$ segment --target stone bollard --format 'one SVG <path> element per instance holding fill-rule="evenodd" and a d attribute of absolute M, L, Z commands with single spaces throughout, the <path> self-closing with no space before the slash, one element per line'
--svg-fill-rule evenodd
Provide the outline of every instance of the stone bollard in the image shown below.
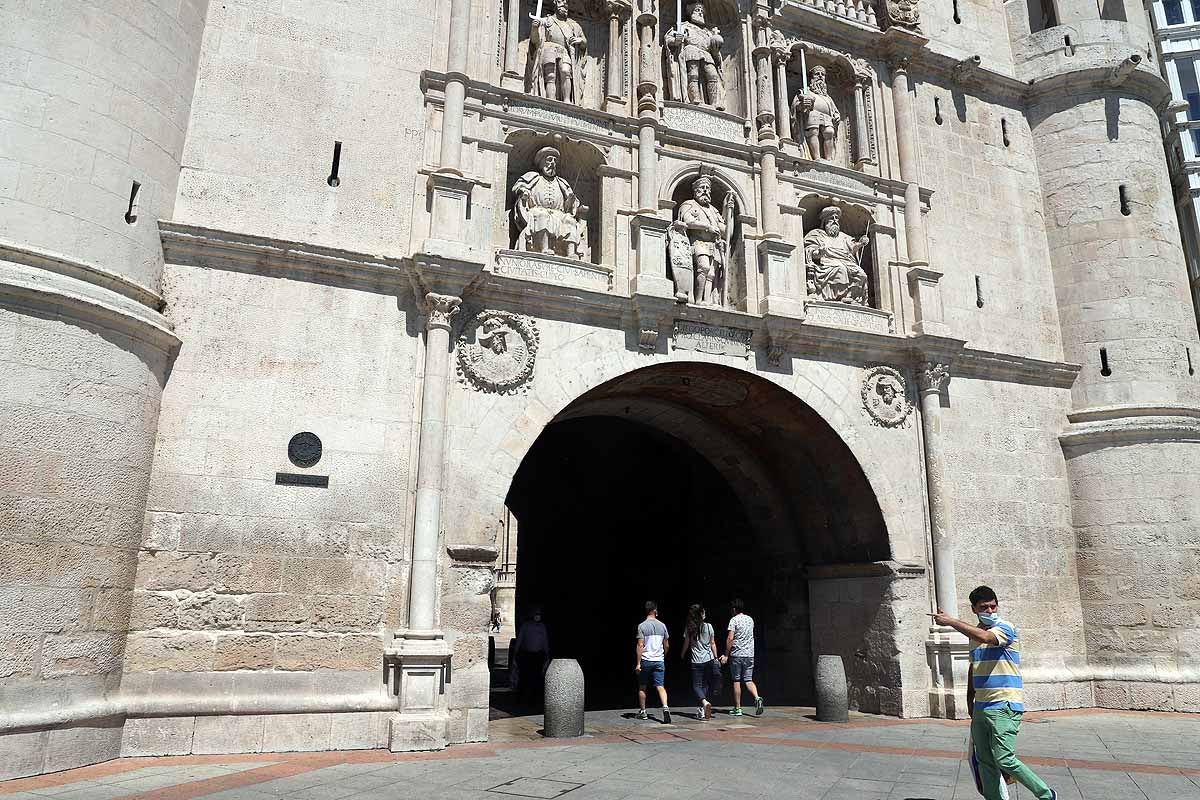
<path fill-rule="evenodd" d="M 544 687 L 544 736 L 548 738 L 582 737 L 584 728 L 585 684 L 582 670 L 576 659 L 552 659 L 546 671 Z"/>
<path fill-rule="evenodd" d="M 816 717 L 818 721 L 831 722 L 848 722 L 848 689 L 842 657 L 835 655 L 818 655 L 815 678 L 816 686 Z"/>

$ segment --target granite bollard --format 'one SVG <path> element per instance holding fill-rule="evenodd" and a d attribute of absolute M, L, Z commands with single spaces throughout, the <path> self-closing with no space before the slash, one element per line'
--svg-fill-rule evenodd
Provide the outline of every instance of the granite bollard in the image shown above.
<path fill-rule="evenodd" d="M 585 683 L 582 670 L 576 659 L 553 659 L 547 668 L 544 685 L 544 736 L 548 738 L 562 738 L 583 736 L 584 727 Z"/>
<path fill-rule="evenodd" d="M 848 722 L 848 693 L 846 677 L 842 657 L 835 655 L 818 655 L 815 679 L 816 687 L 816 716 L 818 721 L 831 722 Z"/>

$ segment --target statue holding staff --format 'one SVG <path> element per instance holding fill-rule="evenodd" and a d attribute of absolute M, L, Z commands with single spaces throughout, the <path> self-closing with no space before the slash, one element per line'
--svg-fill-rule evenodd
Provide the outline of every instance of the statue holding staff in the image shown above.
<path fill-rule="evenodd" d="M 854 239 L 840 229 L 841 209 L 835 206 L 827 206 L 820 211 L 820 227 L 808 232 L 804 238 L 804 246 L 808 264 L 806 280 L 808 296 L 862 306 L 867 306 L 867 289 L 868 275 L 860 264 L 862 252 L 870 241 L 866 234 Z"/>

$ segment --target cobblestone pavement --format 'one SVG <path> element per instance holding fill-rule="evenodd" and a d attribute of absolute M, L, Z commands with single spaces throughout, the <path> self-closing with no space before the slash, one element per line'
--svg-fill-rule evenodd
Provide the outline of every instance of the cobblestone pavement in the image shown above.
<path fill-rule="evenodd" d="M 765 716 L 696 721 L 687 711 L 674 713 L 674 725 L 637 721 L 627 712 L 595 712 L 588 715 L 586 737 L 574 740 L 546 740 L 539 735 L 541 717 L 516 717 L 494 721 L 489 743 L 455 746 L 439 753 L 397 754 L 380 751 L 129 758 L 55 774 L 0 783 L 0 800 L 139 800 L 145 799 L 294 800 L 397 800 L 512 800 L 518 798 L 584 800 L 800 798 L 804 800 L 947 800 L 977 797 L 964 756 L 968 730 L 964 722 L 892 719 L 854 714 L 846 725 L 812 722 L 810 709 L 769 709 Z M 1027 715 L 1019 740 L 1019 753 L 1066 800 L 1200 800 L 1200 715 L 1077 711 Z M 1029 799 L 1029 793 L 1019 786 L 1009 797 Z"/>

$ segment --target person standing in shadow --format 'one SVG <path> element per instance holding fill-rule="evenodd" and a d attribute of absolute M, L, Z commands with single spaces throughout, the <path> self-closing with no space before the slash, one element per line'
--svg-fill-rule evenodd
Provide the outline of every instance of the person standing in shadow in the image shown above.
<path fill-rule="evenodd" d="M 516 688 L 520 697 L 527 700 L 539 696 L 543 686 L 545 669 L 550 657 L 550 647 L 547 627 L 544 623 L 541 609 L 535 607 L 531 616 L 521 626 L 515 642 L 513 659 L 517 667 L 517 679 Z"/>
<path fill-rule="evenodd" d="M 720 682 L 720 669 L 718 665 L 714 629 L 706 620 L 705 609 L 699 604 L 692 604 L 689 608 L 684 643 L 681 654 L 685 660 L 690 660 L 690 666 L 692 686 L 698 700 L 697 717 L 702 720 L 712 719 L 712 703 L 706 698 Z"/>

